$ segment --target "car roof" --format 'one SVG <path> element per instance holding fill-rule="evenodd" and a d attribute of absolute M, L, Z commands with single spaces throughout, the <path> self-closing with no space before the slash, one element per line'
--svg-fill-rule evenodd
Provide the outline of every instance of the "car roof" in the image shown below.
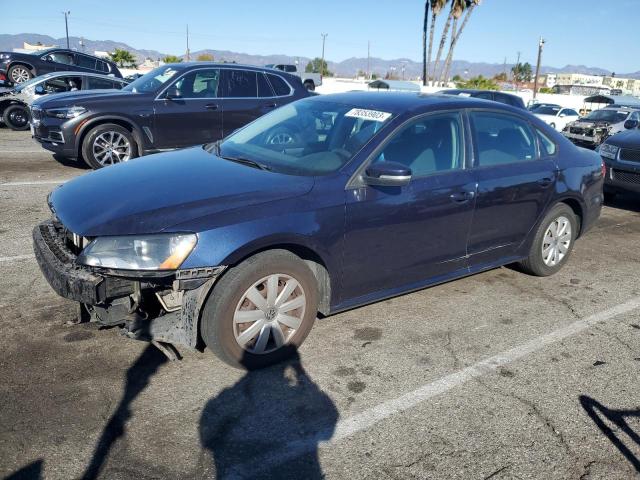
<path fill-rule="evenodd" d="M 453 108 L 487 108 L 522 113 L 522 110 L 502 103 L 471 97 L 461 97 L 437 93 L 433 94 L 408 92 L 380 91 L 356 91 L 352 92 L 331 94 L 309 97 L 309 101 L 325 101 L 351 105 L 355 108 L 378 110 L 396 114 L 405 112 L 418 113 L 425 111 Z"/>

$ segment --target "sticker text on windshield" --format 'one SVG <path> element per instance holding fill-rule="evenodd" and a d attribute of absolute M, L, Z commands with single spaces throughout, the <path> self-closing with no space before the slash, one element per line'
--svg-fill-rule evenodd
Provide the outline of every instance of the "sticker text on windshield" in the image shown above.
<path fill-rule="evenodd" d="M 386 121 L 392 114 L 390 113 L 372 110 L 364 109 L 354 108 L 345 114 L 345 117 L 360 118 L 360 119 L 369 120 L 380 122 Z"/>

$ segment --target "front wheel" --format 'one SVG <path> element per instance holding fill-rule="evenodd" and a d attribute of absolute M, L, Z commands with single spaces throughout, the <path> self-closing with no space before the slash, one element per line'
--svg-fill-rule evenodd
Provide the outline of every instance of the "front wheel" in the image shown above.
<path fill-rule="evenodd" d="M 227 271 L 215 286 L 203 309 L 200 330 L 205 344 L 223 361 L 235 367 L 250 369 L 262 368 L 283 360 L 293 352 L 304 340 L 313 326 L 317 314 L 318 302 L 318 290 L 315 276 L 305 262 L 295 255 L 285 250 L 272 250 L 257 254 Z"/>
<path fill-rule="evenodd" d="M 29 129 L 29 125 L 30 115 L 27 107 L 23 105 L 11 105 L 4 110 L 3 115 L 3 120 L 6 125 L 13 130 L 17 130 L 20 131 Z"/>
<path fill-rule="evenodd" d="M 578 232 L 579 225 L 576 216 L 571 208 L 565 204 L 561 203 L 553 207 L 541 223 L 537 231 L 528 257 L 519 264 L 524 271 L 530 274 L 538 276 L 548 276 L 558 272 L 567 261 L 573 248 L 573 244 Z"/>
<path fill-rule="evenodd" d="M 82 145 L 82 154 L 85 161 L 92 169 L 99 169 L 111 165 L 127 161 L 138 156 L 138 152 L 137 145 L 131 132 L 119 125 L 115 124 L 102 124 L 90 130 L 84 139 Z"/>

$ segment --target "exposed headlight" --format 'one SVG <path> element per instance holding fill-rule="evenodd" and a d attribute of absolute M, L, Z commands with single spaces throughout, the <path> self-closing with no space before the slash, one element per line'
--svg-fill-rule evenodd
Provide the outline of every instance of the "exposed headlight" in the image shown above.
<path fill-rule="evenodd" d="M 74 118 L 79 116 L 87 111 L 84 107 L 78 106 L 72 106 L 70 107 L 56 108 L 44 110 L 48 116 L 57 118 L 68 119 Z"/>
<path fill-rule="evenodd" d="M 600 145 L 599 150 L 600 155 L 607 158 L 616 160 L 618 152 L 619 151 L 619 147 L 605 143 Z"/>
<path fill-rule="evenodd" d="M 193 234 L 158 234 L 156 235 L 99 237 L 92 241 L 81 253 L 77 259 L 77 263 L 92 266 L 117 269 L 136 270 L 175 270 L 181 265 L 194 248 L 197 242 L 197 236 Z"/>

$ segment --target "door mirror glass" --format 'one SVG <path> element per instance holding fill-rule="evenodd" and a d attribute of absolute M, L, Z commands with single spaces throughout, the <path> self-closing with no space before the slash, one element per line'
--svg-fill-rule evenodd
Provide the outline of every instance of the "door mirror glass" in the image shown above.
<path fill-rule="evenodd" d="M 634 129 L 638 128 L 639 124 L 640 123 L 636 120 L 628 120 L 624 122 L 624 128 L 627 129 Z"/>
<path fill-rule="evenodd" d="M 374 163 L 367 168 L 363 177 L 364 182 L 368 185 L 383 186 L 403 186 L 408 184 L 411 179 L 412 173 L 410 168 L 400 163 L 389 161 L 384 161 L 380 162 Z"/>
<path fill-rule="evenodd" d="M 48 62 L 52 62 L 53 61 L 53 57 L 50 55 L 46 55 L 43 57 L 43 61 L 44 60 Z"/>
<path fill-rule="evenodd" d="M 37 85 L 34 90 L 35 94 L 40 95 L 42 95 L 46 93 L 44 86 L 41 84 L 39 85 Z"/>

